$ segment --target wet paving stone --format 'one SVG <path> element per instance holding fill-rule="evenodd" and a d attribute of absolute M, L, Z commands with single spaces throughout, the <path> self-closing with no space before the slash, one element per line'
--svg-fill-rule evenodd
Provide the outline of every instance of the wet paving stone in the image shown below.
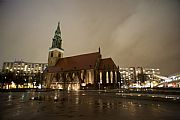
<path fill-rule="evenodd" d="M 138 119 L 139 120 L 150 120 L 155 119 L 170 120 L 168 119 L 175 120 L 179 120 L 180 116 L 180 104 L 178 103 L 165 102 L 146 100 L 142 100 L 122 98 L 116 96 L 116 94 L 110 95 L 108 93 L 88 92 L 83 91 L 73 92 L 54 91 L 50 92 L 23 92 L 1 93 L 0 96 L 0 119 L 3 120 L 37 120 L 41 119 L 46 120 L 52 119 L 53 120 L 57 120 L 61 119 L 66 120 L 79 120 L 83 119 L 88 120 L 110 120 L 110 119 L 114 120 L 118 119 L 125 120 L 125 119 L 130 120 Z"/>

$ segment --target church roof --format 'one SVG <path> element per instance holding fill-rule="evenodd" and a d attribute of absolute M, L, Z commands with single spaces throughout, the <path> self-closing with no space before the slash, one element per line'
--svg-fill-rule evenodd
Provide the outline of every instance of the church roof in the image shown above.
<path fill-rule="evenodd" d="M 84 54 L 75 56 L 67 57 L 59 59 L 55 66 L 53 67 L 48 67 L 47 72 L 55 72 L 66 71 L 79 70 L 90 69 L 94 69 L 97 61 L 100 56 L 101 56 L 99 52 L 93 52 L 95 53 Z"/>
<path fill-rule="evenodd" d="M 102 70 L 117 70 L 118 69 L 114 62 L 113 62 L 112 58 L 104 58 L 106 59 L 101 59 L 99 69 Z"/>

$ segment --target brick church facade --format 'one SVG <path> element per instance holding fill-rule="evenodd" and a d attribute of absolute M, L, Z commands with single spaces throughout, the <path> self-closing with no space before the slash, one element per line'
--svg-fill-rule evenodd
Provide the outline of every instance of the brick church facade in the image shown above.
<path fill-rule="evenodd" d="M 47 88 L 58 89 L 72 90 L 87 89 L 98 89 L 119 88 L 117 87 L 121 84 L 120 77 L 119 68 L 115 65 L 114 61 L 110 58 L 105 58 L 103 59 L 99 47 L 99 51 L 91 53 L 84 54 L 73 56 L 67 57 L 63 57 L 64 50 L 62 47 L 62 41 L 60 27 L 59 23 L 58 22 L 58 26 L 55 32 L 54 39 L 53 37 L 51 49 L 49 49 L 48 62 L 48 66 L 46 70 L 44 71 L 45 79 L 45 84 Z"/>

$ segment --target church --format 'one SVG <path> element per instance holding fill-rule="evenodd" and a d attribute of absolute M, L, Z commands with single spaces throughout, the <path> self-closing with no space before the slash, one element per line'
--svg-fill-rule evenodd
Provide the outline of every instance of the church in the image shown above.
<path fill-rule="evenodd" d="M 44 74 L 45 84 L 46 88 L 56 89 L 69 90 L 92 89 L 114 89 L 119 87 L 121 82 L 120 79 L 119 66 L 118 68 L 112 59 L 113 58 L 102 58 L 100 47 L 98 51 L 90 53 L 77 55 L 75 56 L 63 57 L 64 51 L 62 47 L 62 40 L 61 36 L 60 23 L 58 23 L 57 30 L 56 28 L 55 34 L 52 40 L 52 45 L 49 49 L 48 60 L 48 66 L 44 72 Z"/>

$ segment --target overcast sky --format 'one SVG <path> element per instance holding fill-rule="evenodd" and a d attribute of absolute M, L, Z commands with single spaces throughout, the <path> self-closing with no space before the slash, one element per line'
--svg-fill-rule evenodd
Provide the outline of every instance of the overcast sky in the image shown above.
<path fill-rule="evenodd" d="M 141 66 L 151 68 L 159 68 L 163 76 L 164 75 L 168 75 L 173 73 L 180 72 L 180 0 L 0 0 L 0 63 L 2 67 L 3 61 L 13 61 L 19 59 L 29 62 L 47 62 L 48 50 L 51 44 L 58 21 L 60 20 L 63 43 L 63 47 L 65 50 L 64 56 L 69 56 L 98 51 L 98 47 L 100 46 L 103 57 L 112 57 L 116 64 L 122 67 Z"/>

